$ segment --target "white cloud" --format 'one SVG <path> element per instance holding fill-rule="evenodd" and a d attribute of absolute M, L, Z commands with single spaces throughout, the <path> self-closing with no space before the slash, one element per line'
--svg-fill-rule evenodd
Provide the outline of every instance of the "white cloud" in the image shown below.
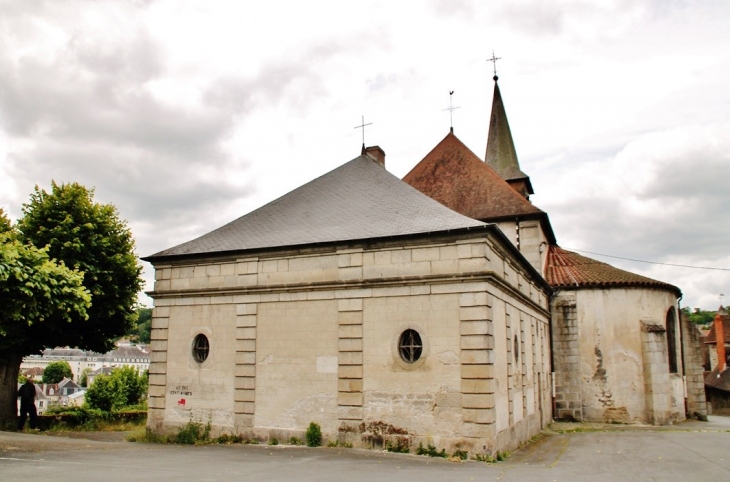
<path fill-rule="evenodd" d="M 402 177 L 447 133 L 448 92 L 455 89 L 455 133 L 478 155 L 484 154 L 492 80 L 488 56 L 496 49 L 501 87 L 523 169 L 532 176 L 536 204 L 549 211 L 562 245 L 595 251 L 682 264 L 724 262 L 722 208 L 728 205 L 721 181 L 727 178 L 730 96 L 726 87 L 729 6 L 722 3 L 640 1 L 478 2 L 418 2 L 196 2 L 5 2 L 0 5 L 0 205 L 16 217 L 35 183 L 47 188 L 51 181 L 77 181 L 96 188 L 97 200 L 114 203 L 133 228 L 140 254 L 147 255 L 200 235 L 273 199 L 360 154 L 360 132 L 353 129 L 363 114 L 370 123 L 365 140 L 386 150 L 388 169 Z M 651 271 L 657 277 L 679 285 L 692 305 L 711 299 L 704 293 L 729 281 L 716 273 Z"/>

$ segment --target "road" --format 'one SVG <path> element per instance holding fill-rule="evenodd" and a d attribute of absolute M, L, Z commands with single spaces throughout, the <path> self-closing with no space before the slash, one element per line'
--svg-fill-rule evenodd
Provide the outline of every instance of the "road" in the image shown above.
<path fill-rule="evenodd" d="M 709 422 L 688 422 L 672 427 L 589 426 L 573 424 L 554 424 L 552 432 L 514 454 L 504 462 L 489 464 L 473 461 L 458 463 L 412 455 L 391 454 L 366 450 L 255 445 L 233 445 L 181 446 L 99 441 L 0 431 L 0 480 L 57 480 L 92 481 L 178 480 L 361 481 L 388 480 L 428 482 L 435 481 L 625 481 L 674 480 L 730 481 L 730 417 L 711 417 Z"/>

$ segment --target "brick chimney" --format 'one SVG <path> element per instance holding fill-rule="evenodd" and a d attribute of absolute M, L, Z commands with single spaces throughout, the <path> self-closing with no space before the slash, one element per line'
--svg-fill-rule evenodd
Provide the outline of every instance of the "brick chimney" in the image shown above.
<path fill-rule="evenodd" d="M 715 315 L 714 322 L 716 345 L 718 360 L 718 374 L 724 371 L 726 367 L 725 337 L 724 330 L 724 322 L 723 322 L 722 310 Z"/>
<path fill-rule="evenodd" d="M 372 146 L 364 149 L 364 154 L 372 159 L 383 167 L 385 167 L 385 152 L 378 146 Z"/>

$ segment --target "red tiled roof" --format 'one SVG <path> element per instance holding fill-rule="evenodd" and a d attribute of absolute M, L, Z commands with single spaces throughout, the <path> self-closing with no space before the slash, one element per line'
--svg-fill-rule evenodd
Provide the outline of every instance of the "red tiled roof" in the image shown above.
<path fill-rule="evenodd" d="M 474 219 L 485 221 L 496 218 L 544 213 L 517 192 L 490 167 L 480 159 L 453 134 L 451 132 L 403 178 L 406 183 L 451 209 Z"/>
<path fill-rule="evenodd" d="M 704 379 L 705 385 L 721 390 L 730 392 L 730 369 L 726 369 L 722 372 L 718 373 L 717 367 L 715 369 L 705 375 Z"/>
<path fill-rule="evenodd" d="M 723 323 L 724 329 L 723 329 L 725 341 L 726 344 L 730 343 L 730 316 L 726 315 L 721 315 Z M 714 320 L 705 340 L 705 343 L 716 343 L 716 334 Z"/>
<path fill-rule="evenodd" d="M 668 290 L 680 294 L 679 288 L 669 284 L 616 268 L 608 264 L 563 249 L 555 245 L 551 245 L 548 249 L 546 264 L 545 277 L 549 284 L 554 287 L 570 288 L 585 287 L 605 287 L 634 286 L 655 288 Z"/>

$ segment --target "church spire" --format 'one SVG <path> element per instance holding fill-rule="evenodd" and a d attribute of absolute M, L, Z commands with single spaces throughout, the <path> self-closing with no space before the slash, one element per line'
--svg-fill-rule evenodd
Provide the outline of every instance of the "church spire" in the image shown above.
<path fill-rule="evenodd" d="M 485 162 L 516 190 L 525 197 L 529 199 L 529 195 L 534 193 L 528 176 L 520 170 L 519 164 L 500 91 L 497 81 L 496 70 L 493 78 L 495 82 L 486 153 Z"/>

